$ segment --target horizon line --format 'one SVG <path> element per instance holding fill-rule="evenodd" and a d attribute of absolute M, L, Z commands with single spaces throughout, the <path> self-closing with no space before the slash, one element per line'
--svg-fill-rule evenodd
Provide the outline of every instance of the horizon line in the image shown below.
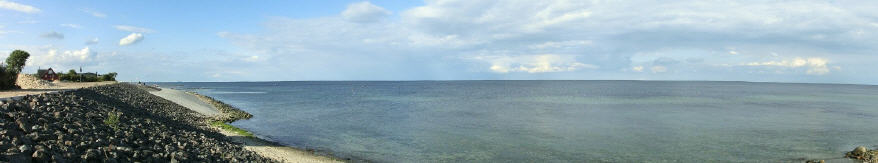
<path fill-rule="evenodd" d="M 839 83 L 817 82 L 789 82 L 767 81 L 755 81 L 733 80 L 644 80 L 618 79 L 604 79 L 598 80 L 576 79 L 525 79 L 527 80 L 519 79 L 464 79 L 460 80 L 286 80 L 264 81 L 148 81 L 142 83 L 247 83 L 270 82 L 412 82 L 435 81 L 508 81 L 624 81 L 647 82 L 731 82 L 754 83 L 792 84 L 815 84 L 838 85 L 850 85 L 873 86 L 878 86 L 878 84 L 858 83 Z M 126 82 L 133 83 L 138 81 L 130 82 L 132 81 L 119 81 L 122 82 Z"/>

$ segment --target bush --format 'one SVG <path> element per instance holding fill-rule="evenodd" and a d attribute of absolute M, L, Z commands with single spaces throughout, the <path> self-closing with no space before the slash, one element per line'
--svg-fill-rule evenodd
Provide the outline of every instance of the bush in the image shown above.
<path fill-rule="evenodd" d="M 13 89 L 17 89 L 20 88 L 15 85 L 15 81 L 17 80 L 17 74 L 15 74 L 9 71 L 4 67 L 0 66 L 0 89 L 5 90 Z"/>

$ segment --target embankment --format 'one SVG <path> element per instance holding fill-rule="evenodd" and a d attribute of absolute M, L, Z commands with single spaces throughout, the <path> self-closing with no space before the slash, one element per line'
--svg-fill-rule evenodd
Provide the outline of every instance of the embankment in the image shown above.
<path fill-rule="evenodd" d="M 4 101 L 0 106 L 0 158 L 0 162 L 18 162 L 41 161 L 72 162 L 94 161 L 105 162 L 131 162 L 135 161 L 150 162 L 240 162 L 244 161 L 263 162 L 276 162 L 250 151 L 246 150 L 238 143 L 208 127 L 197 113 L 167 100 L 153 95 L 131 84 L 120 83 L 95 87 L 73 90 L 52 94 L 30 95 L 15 101 Z"/>

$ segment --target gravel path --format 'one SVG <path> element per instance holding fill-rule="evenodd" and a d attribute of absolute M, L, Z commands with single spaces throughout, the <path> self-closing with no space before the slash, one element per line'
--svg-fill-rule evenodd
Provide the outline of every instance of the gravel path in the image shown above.
<path fill-rule="evenodd" d="M 150 91 L 151 94 L 158 96 L 173 102 L 197 112 L 204 115 L 209 116 L 214 116 L 220 113 L 217 109 L 213 106 L 201 100 L 196 96 L 182 91 L 171 89 L 164 88 L 159 91 Z"/>

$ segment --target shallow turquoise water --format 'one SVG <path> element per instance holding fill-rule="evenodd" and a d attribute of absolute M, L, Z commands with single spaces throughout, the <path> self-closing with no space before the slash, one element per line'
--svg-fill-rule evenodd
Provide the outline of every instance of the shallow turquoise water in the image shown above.
<path fill-rule="evenodd" d="M 262 136 L 291 146 L 316 149 L 340 156 L 379 162 L 705 162 L 790 162 L 811 159 L 839 158 L 845 152 L 859 145 L 878 146 L 878 87 L 858 85 L 795 84 L 730 82 L 612 81 L 436 81 L 322 82 L 171 83 L 158 83 L 162 86 L 193 90 L 219 99 L 253 114 L 255 118 L 232 123 Z"/>

